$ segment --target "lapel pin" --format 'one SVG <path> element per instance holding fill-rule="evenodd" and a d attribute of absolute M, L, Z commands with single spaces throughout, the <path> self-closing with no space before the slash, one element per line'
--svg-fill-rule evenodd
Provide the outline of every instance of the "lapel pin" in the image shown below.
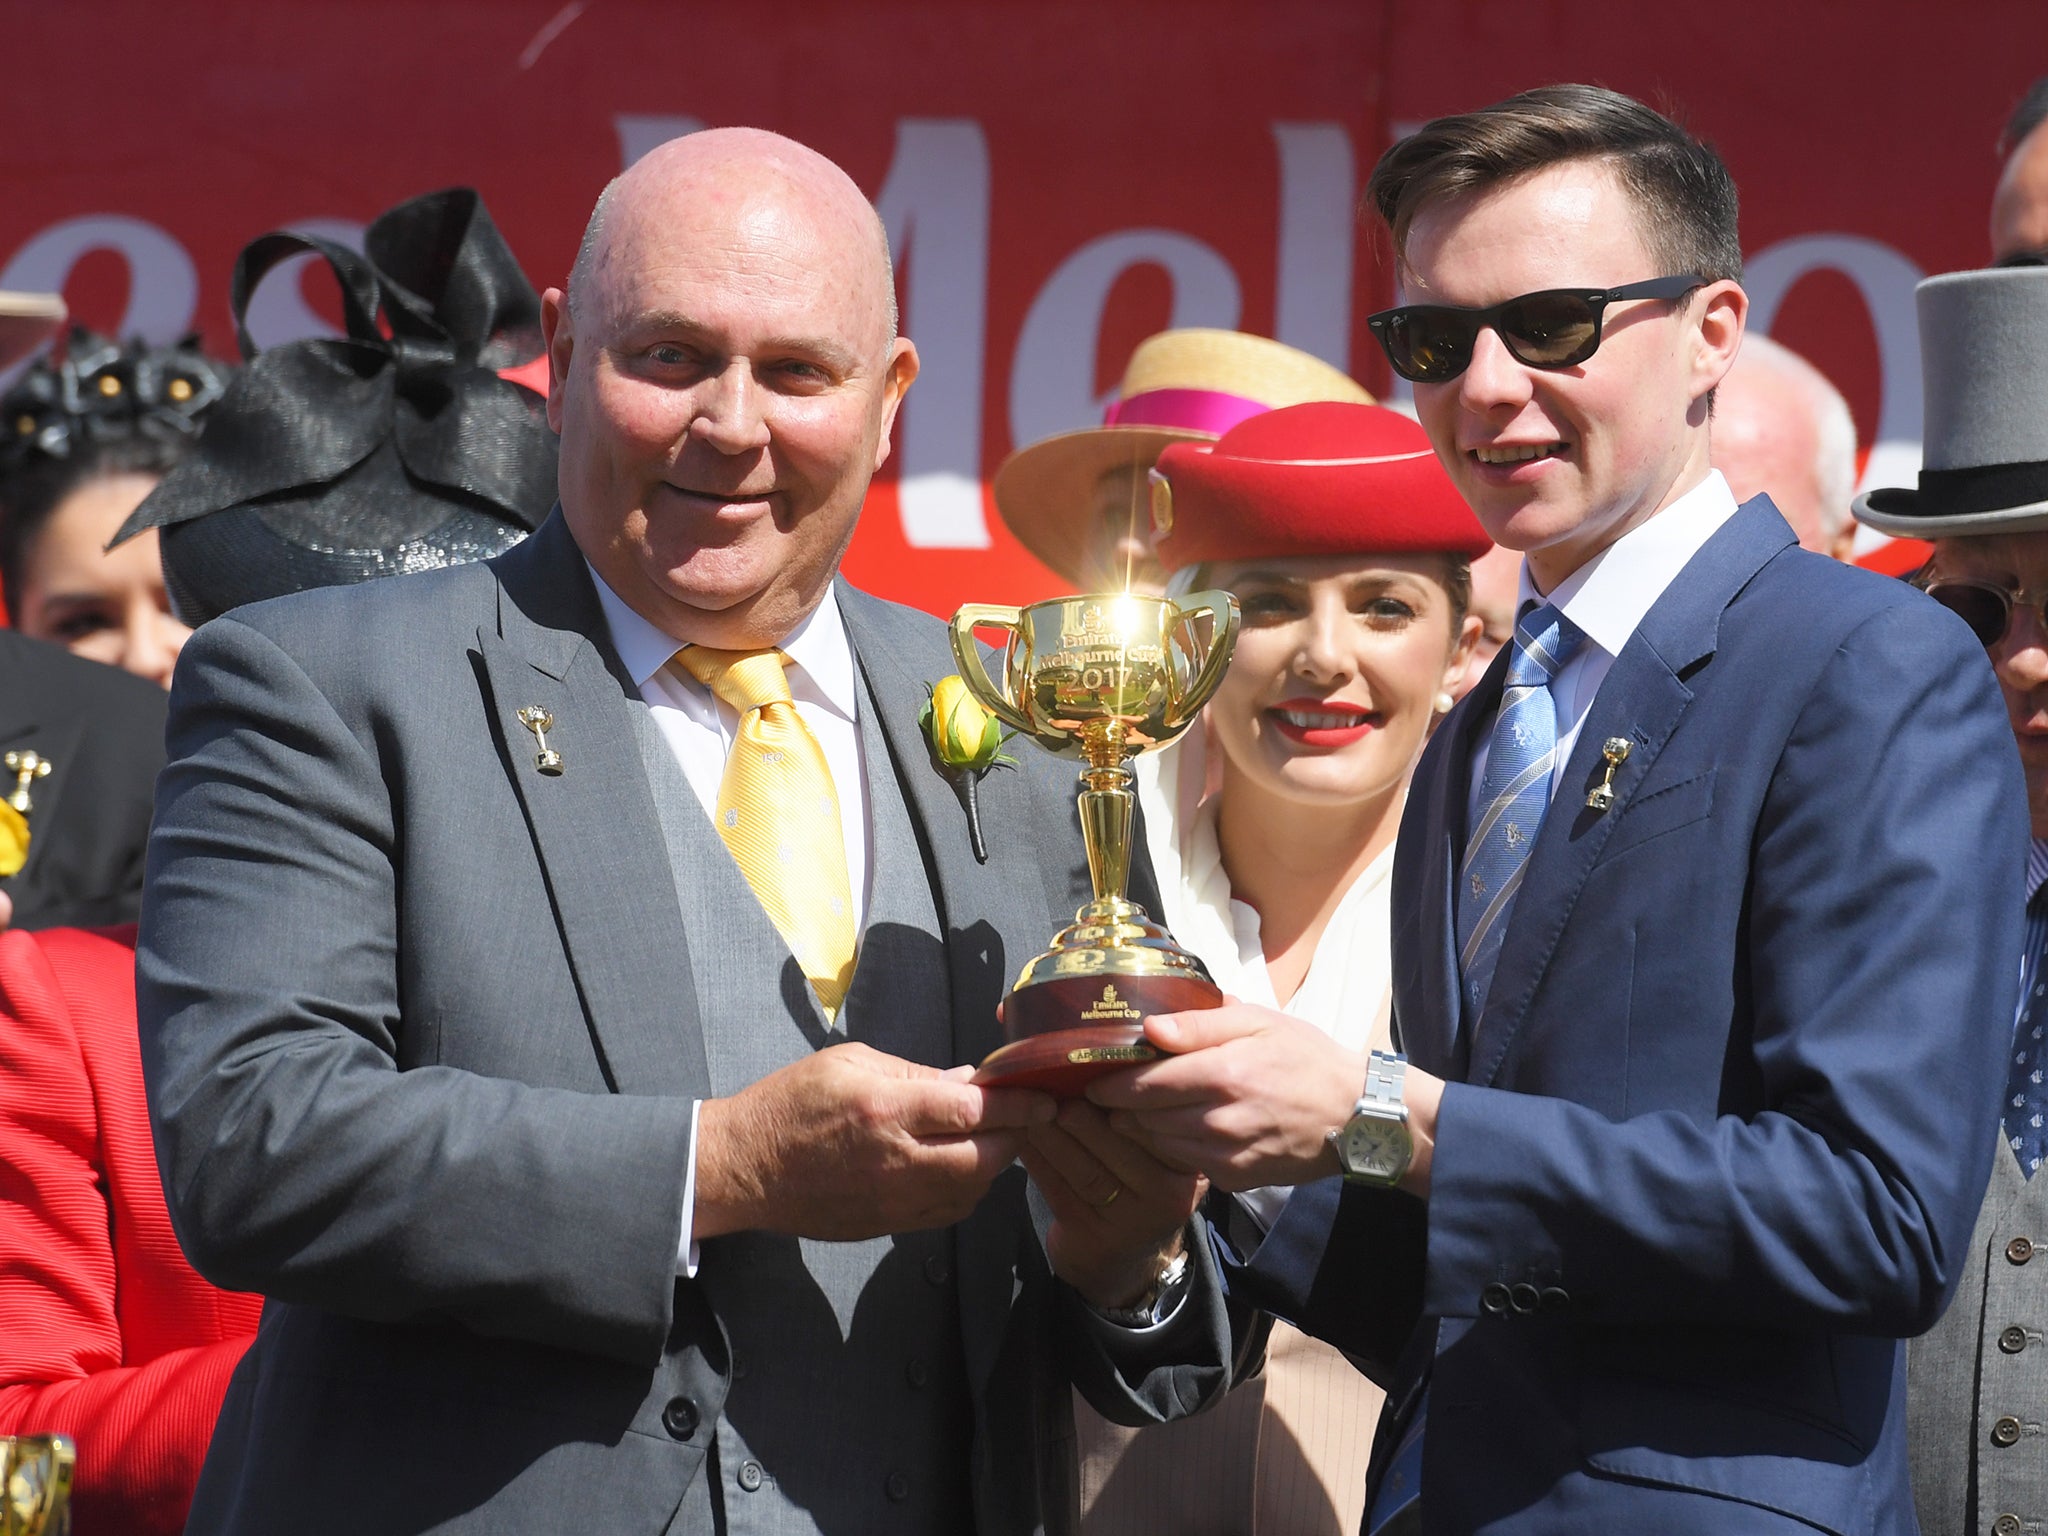
<path fill-rule="evenodd" d="M 1603 780 L 1586 795 L 1585 805 L 1588 809 L 1603 813 L 1610 809 L 1615 799 L 1613 784 L 1615 773 L 1631 754 L 1631 742 L 1623 737 L 1610 737 L 1603 743 L 1602 754 L 1605 764 Z"/>
<path fill-rule="evenodd" d="M 516 719 L 533 734 L 537 747 L 535 766 L 543 775 L 560 776 L 563 772 L 563 761 L 561 755 L 548 746 L 545 733 L 554 728 L 555 723 L 550 712 L 539 706 L 526 706 L 517 711 Z"/>
<path fill-rule="evenodd" d="M 32 811 L 31 784 L 36 780 L 48 777 L 52 770 L 52 762 L 33 750 L 9 750 L 0 761 L 16 778 L 16 786 L 5 802 L 24 817 Z"/>

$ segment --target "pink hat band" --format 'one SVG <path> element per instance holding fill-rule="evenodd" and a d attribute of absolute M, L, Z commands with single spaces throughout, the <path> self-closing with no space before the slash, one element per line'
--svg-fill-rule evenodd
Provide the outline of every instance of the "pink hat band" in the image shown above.
<path fill-rule="evenodd" d="M 1103 426 L 1165 428 L 1220 436 L 1238 424 L 1271 408 L 1266 403 L 1221 391 L 1185 388 L 1165 388 L 1143 392 L 1110 403 L 1104 414 Z"/>

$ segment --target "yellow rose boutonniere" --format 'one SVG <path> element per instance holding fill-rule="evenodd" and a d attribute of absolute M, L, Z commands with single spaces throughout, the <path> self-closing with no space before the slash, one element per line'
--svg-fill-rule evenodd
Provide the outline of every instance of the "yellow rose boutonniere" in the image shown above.
<path fill-rule="evenodd" d="M 0 880 L 13 875 L 24 866 L 28 853 L 30 834 L 26 817 L 4 800 L 0 800 Z"/>
<path fill-rule="evenodd" d="M 1000 751 L 1008 737 L 999 720 L 976 700 L 959 675 L 948 675 L 930 687 L 918 720 L 937 768 L 955 786 L 967 815 L 972 845 L 977 861 L 987 863 L 987 853 L 982 834 L 976 789 L 979 779 L 995 765 L 1013 762 Z"/>

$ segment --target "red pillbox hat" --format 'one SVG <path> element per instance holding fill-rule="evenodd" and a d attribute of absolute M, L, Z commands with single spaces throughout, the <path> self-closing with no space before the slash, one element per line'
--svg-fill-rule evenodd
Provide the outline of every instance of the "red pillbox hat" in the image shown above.
<path fill-rule="evenodd" d="M 1447 476 L 1420 425 L 1397 412 L 1370 404 L 1317 402 L 1278 409 L 1249 418 L 1212 444 L 1176 443 L 1163 451 L 1152 476 L 1155 550 L 1168 571 L 1213 561 L 1288 556 L 1436 552 L 1477 557 L 1492 543 Z"/>

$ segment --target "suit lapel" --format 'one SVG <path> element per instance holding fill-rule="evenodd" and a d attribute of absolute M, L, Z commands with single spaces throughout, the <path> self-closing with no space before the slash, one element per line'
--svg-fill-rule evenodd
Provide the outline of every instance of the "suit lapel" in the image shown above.
<path fill-rule="evenodd" d="M 990 836 L 990 861 L 984 865 L 972 853 L 965 809 L 951 782 L 936 769 L 918 722 L 928 686 L 954 669 L 950 653 L 937 631 L 906 623 L 893 609 L 841 583 L 835 594 L 899 781 L 903 783 L 937 889 L 933 892 L 945 932 L 955 1062 L 976 1063 L 1002 1042 L 994 1010 L 1026 956 L 1047 941 L 1057 925 L 1050 903 L 1031 899 L 1045 888 L 1037 873 L 1016 867 L 1034 852 L 1001 842 L 1033 825 L 1028 811 L 1015 809 L 1027 792 L 1021 772 L 993 772 L 980 783 L 983 823 Z M 966 1367 L 975 1398 L 981 1401 L 998 1360 L 1019 1283 L 1020 1176 L 1012 1169 L 954 1232 L 957 1291 Z M 869 764 L 870 784 L 884 765 Z"/>
<path fill-rule="evenodd" d="M 1422 1070 L 1455 1079 L 1461 1077 L 1468 1037 L 1461 1020 L 1462 989 L 1457 959 L 1455 881 L 1464 843 L 1472 754 L 1498 707 L 1508 658 L 1505 647 L 1475 688 L 1443 722 L 1411 788 L 1412 806 L 1404 815 L 1402 838 L 1416 837 L 1415 898 L 1395 903 L 1392 950 L 1396 972 L 1400 1047 Z"/>
<path fill-rule="evenodd" d="M 557 511 L 532 538 L 494 563 L 500 579 L 499 625 L 479 632 L 487 709 L 530 827 L 598 1053 L 610 1084 L 621 1094 L 705 1096 L 711 1091 L 688 952 L 663 835 L 630 718 L 639 698 L 605 638 L 609 634 L 578 550 Z M 547 743 L 562 755 L 562 773 L 551 776 L 538 771 L 535 739 L 515 716 L 528 705 L 545 709 L 555 720 Z"/>
<path fill-rule="evenodd" d="M 1686 679 L 1715 651 L 1722 612 L 1763 566 L 1794 541 L 1789 529 L 1766 497 L 1748 502 L 1696 553 L 1647 614 L 1603 681 L 1582 726 L 1560 787 L 1538 835 L 1509 924 L 1485 1007 L 1473 1035 L 1466 1080 L 1481 1086 L 1493 1083 L 1523 1022 L 1598 856 L 1695 696 Z M 1614 801 L 1604 813 L 1585 807 L 1586 793 L 1601 776 L 1603 743 L 1612 736 L 1629 740 L 1631 752 L 1613 778 Z"/>

